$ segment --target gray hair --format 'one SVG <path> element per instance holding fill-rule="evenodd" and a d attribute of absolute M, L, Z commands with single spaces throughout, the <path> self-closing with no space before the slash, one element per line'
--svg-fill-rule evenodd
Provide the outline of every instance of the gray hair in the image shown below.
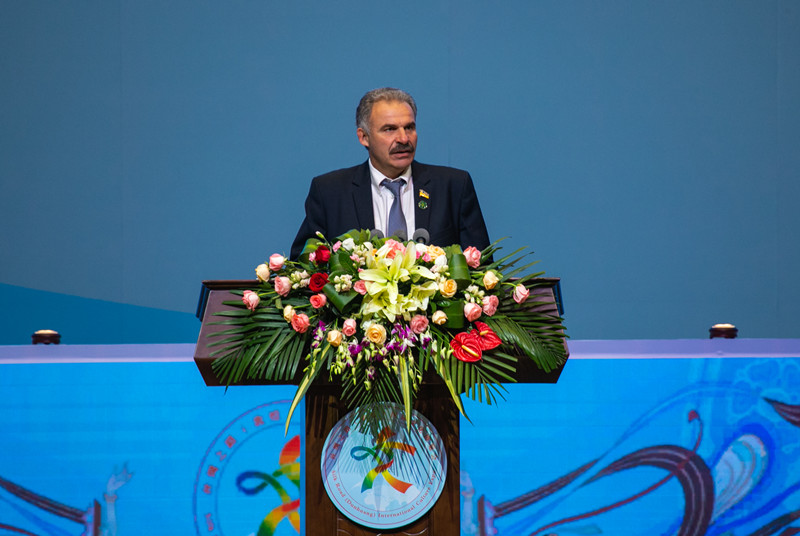
<path fill-rule="evenodd" d="M 398 101 L 408 104 L 411 108 L 415 118 L 417 113 L 416 103 L 411 95 L 401 89 L 385 87 L 383 88 L 373 89 L 365 94 L 360 101 L 356 111 L 356 126 L 369 134 L 369 121 L 374 103 L 380 101 Z"/>

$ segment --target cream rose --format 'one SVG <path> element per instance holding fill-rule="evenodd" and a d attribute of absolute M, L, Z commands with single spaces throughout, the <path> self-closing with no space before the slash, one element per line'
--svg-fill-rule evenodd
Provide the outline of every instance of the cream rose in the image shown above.
<path fill-rule="evenodd" d="M 366 333 L 366 338 L 371 342 L 377 345 L 383 345 L 386 339 L 387 334 L 385 327 L 381 324 L 377 323 L 373 323 L 367 328 Z"/>
<path fill-rule="evenodd" d="M 296 313 L 294 308 L 290 305 L 286 305 L 283 310 L 283 317 L 287 322 L 291 322 L 294 317 Z"/>
<path fill-rule="evenodd" d="M 457 284 L 453 279 L 449 279 L 442 281 L 439 285 L 439 290 L 442 296 L 446 298 L 450 298 L 454 296 L 457 290 Z"/>
<path fill-rule="evenodd" d="M 256 267 L 255 272 L 259 281 L 265 282 L 269 280 L 270 272 L 269 268 L 266 264 L 262 263 Z"/>
<path fill-rule="evenodd" d="M 437 310 L 432 314 L 431 320 L 434 324 L 441 325 L 447 322 L 448 318 L 445 312 L 441 310 Z"/>
<path fill-rule="evenodd" d="M 490 270 L 486 272 L 483 278 L 483 283 L 484 287 L 488 290 L 494 289 L 497 284 L 499 283 L 499 279 L 495 273 L 495 272 Z"/>
<path fill-rule="evenodd" d="M 330 330 L 327 335 L 327 342 L 332 346 L 337 347 L 341 344 L 343 337 L 342 332 L 337 330 Z"/>
<path fill-rule="evenodd" d="M 435 260 L 441 256 L 445 256 L 445 251 L 440 247 L 433 245 L 428 245 L 427 249 L 427 253 L 429 254 L 431 259 L 435 261 Z"/>

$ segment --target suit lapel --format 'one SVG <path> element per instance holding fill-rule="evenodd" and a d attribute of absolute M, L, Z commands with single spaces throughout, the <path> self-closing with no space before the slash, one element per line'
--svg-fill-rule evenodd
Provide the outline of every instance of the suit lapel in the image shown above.
<path fill-rule="evenodd" d="M 429 186 L 430 178 L 423 166 L 414 161 L 412 164 L 412 179 L 414 187 L 414 200 L 415 222 L 415 228 L 429 230 L 430 217 L 432 206 L 432 201 L 430 198 L 430 190 Z"/>
<path fill-rule="evenodd" d="M 357 167 L 353 179 L 353 199 L 358 229 L 373 229 L 375 225 L 371 189 L 371 182 L 368 164 L 367 162 Z"/>

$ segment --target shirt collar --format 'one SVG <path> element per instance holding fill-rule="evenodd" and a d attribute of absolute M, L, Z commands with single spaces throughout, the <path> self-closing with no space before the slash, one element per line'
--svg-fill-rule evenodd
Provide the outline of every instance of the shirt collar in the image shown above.
<path fill-rule="evenodd" d="M 388 178 L 374 167 L 370 158 L 368 162 L 372 185 L 377 188 L 380 188 L 381 183 L 383 180 Z M 407 185 L 410 181 L 409 180 L 411 177 L 411 166 L 409 166 L 400 176 L 395 179 L 388 179 L 391 180 L 397 180 L 401 178 L 406 180 Z"/>

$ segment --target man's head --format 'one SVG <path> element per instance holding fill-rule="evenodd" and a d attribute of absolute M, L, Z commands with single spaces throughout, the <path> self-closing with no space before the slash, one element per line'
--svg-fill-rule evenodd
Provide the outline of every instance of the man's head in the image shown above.
<path fill-rule="evenodd" d="M 416 105 L 413 98 L 406 92 L 393 88 L 381 88 L 370 91 L 361 99 L 356 112 L 357 135 L 361 144 L 368 150 L 373 166 L 389 178 L 396 178 L 410 165 L 414 158 L 417 143 L 416 120 Z"/>

